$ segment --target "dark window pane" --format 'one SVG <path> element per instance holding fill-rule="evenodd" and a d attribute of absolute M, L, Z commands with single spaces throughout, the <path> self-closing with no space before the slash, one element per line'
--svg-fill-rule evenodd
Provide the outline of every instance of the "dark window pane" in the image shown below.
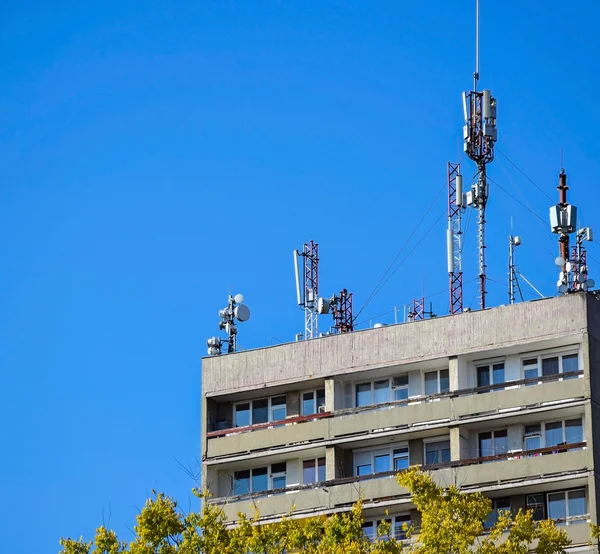
<path fill-rule="evenodd" d="M 568 444 L 572 444 L 576 443 L 583 442 L 583 436 L 582 419 L 574 419 L 572 420 L 567 420 L 565 423 L 565 442 Z"/>
<path fill-rule="evenodd" d="M 268 398 L 263 400 L 257 400 L 253 401 L 252 406 L 252 424 L 267 423 L 269 415 L 268 408 Z"/>
<path fill-rule="evenodd" d="M 438 376 L 437 371 L 432 371 L 434 372 L 429 372 L 425 373 L 424 377 L 425 383 L 425 395 L 430 395 L 438 393 Z"/>
<path fill-rule="evenodd" d="M 449 370 L 441 370 L 440 373 L 440 392 L 447 392 L 450 390 L 449 387 Z"/>
<path fill-rule="evenodd" d="M 357 475 L 360 476 L 372 474 L 371 464 L 364 464 L 366 465 L 361 465 L 357 466 Z"/>
<path fill-rule="evenodd" d="M 530 358 L 532 359 L 527 359 L 523 361 L 523 365 L 526 366 L 537 366 L 538 361 L 537 358 Z"/>
<path fill-rule="evenodd" d="M 409 382 L 409 378 L 407 373 L 406 375 L 399 376 L 394 378 L 393 381 L 393 386 L 396 387 L 408 386 Z"/>
<path fill-rule="evenodd" d="M 374 383 L 374 403 L 377 404 L 388 402 L 390 401 L 390 393 L 389 380 L 386 379 L 385 381 L 379 381 Z"/>
<path fill-rule="evenodd" d="M 394 450 L 394 470 L 398 471 L 409 468 L 409 461 L 408 448 L 398 449 Z"/>
<path fill-rule="evenodd" d="M 494 384 L 505 383 L 505 378 L 504 365 L 503 363 L 501 364 L 494 364 L 493 367 L 493 382 Z"/>
<path fill-rule="evenodd" d="M 317 403 L 317 411 L 318 411 L 320 407 L 325 406 L 325 389 L 320 389 L 316 391 Z"/>
<path fill-rule="evenodd" d="M 375 522 L 367 522 L 362 525 L 364 536 L 371 541 L 374 541 L 376 536 L 376 527 L 374 523 Z"/>
<path fill-rule="evenodd" d="M 304 460 L 303 463 L 303 484 L 310 484 L 316 482 L 315 461 L 313 460 Z"/>
<path fill-rule="evenodd" d="M 285 473 L 287 465 L 286 462 L 280 462 L 282 463 L 272 464 L 271 468 L 271 472 L 272 474 L 281 473 Z"/>
<path fill-rule="evenodd" d="M 483 457 L 485 456 L 489 456 L 493 455 L 493 449 L 492 434 L 489 432 L 479 433 L 479 456 Z"/>
<path fill-rule="evenodd" d="M 437 441 L 439 442 L 426 443 L 426 463 L 429 464 L 445 463 L 450 461 L 450 445 L 449 441 Z"/>
<path fill-rule="evenodd" d="M 321 482 L 326 480 L 326 462 L 325 458 L 319 458 L 318 461 L 318 481 Z"/>
<path fill-rule="evenodd" d="M 372 404 L 371 399 L 371 383 L 360 384 L 356 385 L 356 407 L 368 406 Z"/>
<path fill-rule="evenodd" d="M 527 510 L 533 510 L 533 521 L 539 521 L 545 519 L 545 511 L 544 494 L 531 494 L 527 496 Z"/>
<path fill-rule="evenodd" d="M 391 467 L 390 466 L 390 457 L 389 453 L 384 455 L 375 455 L 375 473 L 378 473 L 390 471 Z"/>
<path fill-rule="evenodd" d="M 494 434 L 494 453 L 497 455 L 506 453 L 508 450 L 508 445 L 507 430 L 497 431 Z"/>
<path fill-rule="evenodd" d="M 552 423 L 547 423 L 545 427 L 545 446 L 548 447 L 557 445 L 563 443 L 563 435 L 562 422 L 554 422 Z"/>
<path fill-rule="evenodd" d="M 538 377 L 538 370 L 536 366 L 535 368 L 531 369 L 525 369 L 524 374 L 524 379 L 533 379 Z M 527 383 L 527 386 L 535 385 L 537 383 L 533 382 L 535 383 Z"/>
<path fill-rule="evenodd" d="M 250 403 L 245 403 L 243 404 L 237 404 L 235 408 L 235 427 L 242 427 L 250 425 Z"/>
<path fill-rule="evenodd" d="M 250 471 L 246 470 L 244 471 L 234 472 L 233 491 L 233 495 L 238 495 L 250 493 Z"/>
<path fill-rule="evenodd" d="M 286 403 L 286 396 L 284 395 L 285 396 L 273 397 L 271 400 L 271 404 L 272 406 L 281 405 L 285 405 Z"/>
<path fill-rule="evenodd" d="M 394 528 L 394 537 L 398 540 L 402 540 L 406 539 L 406 531 L 403 529 L 406 523 L 406 528 L 410 527 L 411 523 L 410 516 L 396 516 Z"/>
<path fill-rule="evenodd" d="M 554 375 L 559 373 L 559 361 L 558 357 L 553 357 L 551 358 L 547 358 L 542 360 L 542 375 L 545 376 Z"/>
<path fill-rule="evenodd" d="M 272 482 L 272 489 L 276 489 L 285 488 L 286 486 L 286 476 L 284 475 L 279 475 L 281 476 L 277 476 L 273 477 Z"/>
<path fill-rule="evenodd" d="M 571 372 L 579 370 L 578 363 L 578 354 L 563 356 L 562 361 L 562 369 L 563 373 Z M 578 378 L 575 376 L 573 377 L 569 377 L 566 379 L 573 378 Z"/>
<path fill-rule="evenodd" d="M 481 367 L 477 368 L 477 387 L 481 387 L 490 385 L 490 377 L 489 366 L 484 366 L 486 367 Z"/>
<path fill-rule="evenodd" d="M 303 393 L 302 408 L 302 415 L 311 415 L 316 413 L 316 407 L 314 397 L 314 392 L 310 392 L 306 393 Z"/>
<path fill-rule="evenodd" d="M 551 519 L 565 519 L 567 514 L 566 511 L 566 505 L 565 492 L 555 493 L 548 494 L 548 517 Z"/>
<path fill-rule="evenodd" d="M 569 518 L 586 515 L 587 511 L 586 505 L 585 490 L 577 490 L 575 491 L 569 491 L 568 494 L 568 506 L 567 506 Z M 585 521 L 581 520 L 581 524 Z"/>
<path fill-rule="evenodd" d="M 266 467 L 264 468 L 258 468 L 252 470 L 252 493 L 260 492 L 268 490 L 268 472 Z"/>

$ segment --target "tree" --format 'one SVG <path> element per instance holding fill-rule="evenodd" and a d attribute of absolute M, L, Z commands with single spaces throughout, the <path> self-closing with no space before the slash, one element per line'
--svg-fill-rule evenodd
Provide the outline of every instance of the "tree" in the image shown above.
<path fill-rule="evenodd" d="M 414 536 L 415 540 L 407 543 L 390 538 L 390 524 L 383 521 L 379 524 L 376 541 L 371 542 L 363 534 L 362 501 L 358 501 L 349 513 L 303 519 L 284 517 L 277 523 L 259 525 L 259 512 L 249 516 L 240 513 L 237 527 L 227 528 L 224 511 L 219 505 L 204 502 L 200 512 L 182 513 L 174 500 L 162 494 L 148 500 L 138 516 L 134 539 L 129 543 L 121 542 L 113 531 L 100 526 L 93 541 L 61 539 L 62 554 L 245 554 L 249 553 L 272 554 L 299 552 L 306 554 L 422 554 L 527 554 L 533 542 L 535 554 L 559 554 L 570 542 L 564 530 L 557 529 L 552 521 L 533 522 L 532 512 L 504 513 L 484 537 L 484 522 L 491 512 L 491 502 L 480 493 L 462 493 L 456 486 L 445 490 L 437 485 L 430 475 L 414 467 L 397 475 L 398 483 L 411 493 L 412 501 L 421 514 L 419 535 L 413 528 L 405 529 L 409 537 Z M 200 499 L 206 496 L 194 491 Z"/>

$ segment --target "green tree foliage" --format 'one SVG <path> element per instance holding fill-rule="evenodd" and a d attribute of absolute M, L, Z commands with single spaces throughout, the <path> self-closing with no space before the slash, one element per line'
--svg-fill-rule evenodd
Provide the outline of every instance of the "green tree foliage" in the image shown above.
<path fill-rule="evenodd" d="M 227 528 L 224 510 L 216 504 L 204 502 L 201 512 L 182 513 L 174 500 L 161 494 L 147 501 L 137 518 L 134 539 L 128 543 L 119 541 L 115 533 L 103 527 L 99 528 L 93 541 L 61 539 L 61 554 L 278 554 L 297 552 L 307 554 L 459 554 L 527 554 L 532 546 L 535 554 L 559 554 L 570 542 L 564 530 L 555 528 L 553 521 L 534 522 L 531 512 L 502 513 L 493 528 L 484 535 L 484 523 L 491 511 L 491 502 L 480 493 L 466 494 L 453 487 L 446 490 L 437 486 L 429 474 L 413 468 L 397 475 L 398 483 L 411 493 L 413 503 L 421 513 L 421 529 L 406 528 L 409 541 L 402 542 L 390 537 L 390 525 L 383 520 L 379 526 L 376 540 L 371 542 L 363 534 L 362 501 L 357 502 L 349 513 L 303 519 L 285 517 L 276 523 L 260 525 L 258 512 L 250 516 L 240 513 L 237 527 Z M 592 533 L 600 534 L 599 529 L 592 527 Z M 200 499 L 205 495 L 194 491 Z"/>

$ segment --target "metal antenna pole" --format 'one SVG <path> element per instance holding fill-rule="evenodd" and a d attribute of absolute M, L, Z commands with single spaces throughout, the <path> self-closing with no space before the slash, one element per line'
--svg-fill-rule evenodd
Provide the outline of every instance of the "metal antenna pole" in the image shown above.
<path fill-rule="evenodd" d="M 311 240 L 310 242 L 304 245 L 302 255 L 304 258 L 304 288 L 305 332 L 305 338 L 306 340 L 318 337 L 318 313 L 317 309 L 318 297 L 318 265 L 319 261 L 318 254 L 318 244 Z"/>
<path fill-rule="evenodd" d="M 479 19 L 480 21 L 479 12 L 479 0 L 476 0 L 476 51 L 474 79 L 474 91 L 478 90 L 477 89 L 477 83 L 479 79 L 479 24 L 480 26 Z"/>
<path fill-rule="evenodd" d="M 514 264 L 514 240 L 512 234 L 509 237 L 509 304 L 514 304 L 515 300 L 514 291 L 514 283 L 515 279 Z"/>
<path fill-rule="evenodd" d="M 463 309 L 462 264 L 462 233 L 461 226 L 462 210 L 464 209 L 463 200 L 462 175 L 460 173 L 460 163 L 456 164 L 448 163 L 448 215 L 447 248 L 450 299 L 449 306 L 449 310 L 452 315 L 462 313 Z"/>
<path fill-rule="evenodd" d="M 485 309 L 486 305 L 485 301 L 486 293 L 486 281 L 485 244 L 485 212 L 488 196 L 487 191 L 486 168 L 485 162 L 479 165 L 478 179 L 479 197 L 477 204 L 478 212 L 478 252 L 479 272 L 480 294 L 480 308 Z"/>

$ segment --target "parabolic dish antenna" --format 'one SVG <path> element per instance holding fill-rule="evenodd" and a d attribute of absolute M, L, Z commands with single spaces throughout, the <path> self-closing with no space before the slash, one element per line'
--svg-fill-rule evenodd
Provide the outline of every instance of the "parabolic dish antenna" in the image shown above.
<path fill-rule="evenodd" d="M 594 279 L 588 279 L 586 283 L 589 289 L 595 287 L 595 283 L 596 284 Z"/>
<path fill-rule="evenodd" d="M 234 301 L 238 304 L 240 304 L 244 302 L 244 296 L 241 294 L 236 294 L 234 297 Z"/>
<path fill-rule="evenodd" d="M 555 259 L 555 263 L 558 267 L 562 267 L 565 263 L 565 262 L 564 258 L 560 257 L 558 257 Z"/>
<path fill-rule="evenodd" d="M 250 310 L 247 305 L 243 304 L 239 304 L 239 305 L 235 307 L 234 312 L 235 318 L 242 322 L 243 322 L 247 321 L 250 317 Z M 236 296 L 240 296 L 242 295 L 238 295 Z"/>
<path fill-rule="evenodd" d="M 562 294 L 566 293 L 568 289 L 567 285 L 563 284 L 562 284 L 558 287 L 558 291 Z"/>

